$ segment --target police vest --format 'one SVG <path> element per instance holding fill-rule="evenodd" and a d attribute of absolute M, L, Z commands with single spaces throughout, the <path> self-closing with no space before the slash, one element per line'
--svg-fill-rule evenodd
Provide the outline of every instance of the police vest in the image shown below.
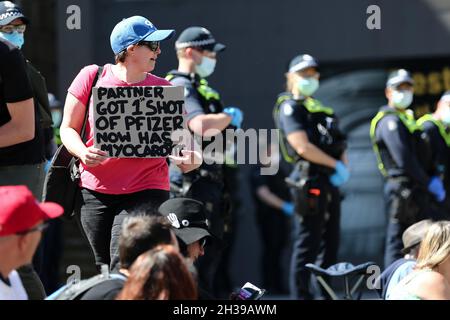
<path fill-rule="evenodd" d="M 323 106 L 321 102 L 313 98 L 309 97 L 300 103 L 294 100 L 292 94 L 287 93 L 283 93 L 278 96 L 273 112 L 273 116 L 276 128 L 279 129 L 279 133 L 280 149 L 284 159 L 289 163 L 295 163 L 302 159 L 289 144 L 286 136 L 280 124 L 280 107 L 283 102 L 291 101 L 295 103 L 295 107 L 304 107 L 308 112 L 308 121 L 311 122 L 311 126 L 319 126 L 320 138 L 316 141 L 310 141 L 327 154 L 336 159 L 339 159 L 345 150 L 346 146 L 345 136 L 340 132 L 336 125 L 331 127 L 323 126 L 315 120 L 315 116 L 329 116 L 334 118 L 334 112 L 332 108 Z"/>
<path fill-rule="evenodd" d="M 379 111 L 373 119 L 372 118 L 370 129 L 370 136 L 374 152 L 377 160 L 378 168 L 384 177 L 388 177 L 388 170 L 394 168 L 399 169 L 394 160 L 386 148 L 380 148 L 379 143 L 376 139 L 376 128 L 380 120 L 387 115 L 392 114 L 398 117 L 411 135 L 412 139 L 412 143 L 416 153 L 419 162 L 428 174 L 434 170 L 431 158 L 431 148 L 428 137 L 423 131 L 422 126 L 417 122 L 415 120 L 413 115 L 405 112 L 400 112 L 396 110 L 390 110 L 388 111 Z"/>
<path fill-rule="evenodd" d="M 204 79 L 200 78 L 196 76 L 192 76 L 182 73 L 175 71 L 171 71 L 166 75 L 166 80 L 170 81 L 177 77 L 183 77 L 187 79 L 192 83 L 193 87 L 197 92 L 199 97 L 200 103 L 205 114 L 219 113 L 223 111 L 223 106 L 221 101 L 220 94 L 215 90 L 209 86 L 208 82 Z"/>
<path fill-rule="evenodd" d="M 220 113 L 224 110 L 221 100 L 220 95 L 217 91 L 210 87 L 207 81 L 203 79 L 196 75 L 191 75 L 174 70 L 169 72 L 165 78 L 166 80 L 171 81 L 178 77 L 183 77 L 189 80 L 196 91 L 197 91 L 200 104 L 203 110 L 204 114 L 213 114 Z M 214 136 L 208 141 L 202 141 L 202 148 L 203 150 L 210 144 L 214 142 Z M 226 151 L 227 141 L 226 142 L 225 130 L 221 132 L 223 144 L 223 150 Z M 225 164 L 235 166 L 232 160 L 225 159 Z M 202 164 L 201 168 L 207 169 L 212 167 Z M 224 157 L 227 157 L 227 153 L 225 153 Z"/>
<path fill-rule="evenodd" d="M 434 118 L 431 114 L 427 114 L 427 115 L 422 116 L 417 122 L 418 125 L 423 126 L 424 123 L 428 121 L 432 122 L 438 129 L 441 136 L 444 140 L 447 146 L 450 147 L 450 132 L 447 132 L 447 127 L 440 121 Z"/>

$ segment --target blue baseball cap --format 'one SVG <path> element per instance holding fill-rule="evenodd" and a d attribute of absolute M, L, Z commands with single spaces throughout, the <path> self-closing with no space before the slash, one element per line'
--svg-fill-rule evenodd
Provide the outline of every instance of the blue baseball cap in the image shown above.
<path fill-rule="evenodd" d="M 110 37 L 111 46 L 115 55 L 125 50 L 129 45 L 133 45 L 141 41 L 162 41 L 171 38 L 175 34 L 175 30 L 158 30 L 147 18 L 140 16 L 133 16 L 123 20 L 116 25 L 113 30 Z"/>

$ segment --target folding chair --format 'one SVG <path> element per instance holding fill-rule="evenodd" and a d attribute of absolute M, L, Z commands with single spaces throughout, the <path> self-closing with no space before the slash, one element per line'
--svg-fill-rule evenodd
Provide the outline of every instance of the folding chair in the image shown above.
<path fill-rule="evenodd" d="M 305 266 L 315 277 L 322 287 L 323 287 L 333 300 L 340 300 L 336 293 L 325 280 L 325 278 L 335 279 L 341 277 L 344 279 L 344 300 L 360 300 L 362 294 L 361 285 L 367 276 L 371 275 L 367 273 L 367 269 L 371 266 L 376 266 L 376 263 L 372 262 L 368 262 L 355 266 L 353 264 L 346 262 L 342 262 L 331 266 L 327 269 L 323 269 L 315 265 L 310 263 Z M 352 288 L 350 287 L 352 280 L 357 277 L 358 278 Z M 354 298 L 355 293 L 358 293 L 355 299 Z"/>

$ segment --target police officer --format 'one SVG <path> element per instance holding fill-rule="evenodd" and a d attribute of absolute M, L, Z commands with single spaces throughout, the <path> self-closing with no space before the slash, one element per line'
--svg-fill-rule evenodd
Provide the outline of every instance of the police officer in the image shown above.
<path fill-rule="evenodd" d="M 293 196 L 298 224 L 298 229 L 291 262 L 290 283 L 291 294 L 300 299 L 312 299 L 313 295 L 309 287 L 310 273 L 304 266 L 308 263 L 316 263 L 326 268 L 336 262 L 339 243 L 340 213 L 340 205 L 341 199 L 338 187 L 345 183 L 349 178 L 349 172 L 345 152 L 346 145 L 345 138 L 338 128 L 338 120 L 332 109 L 324 106 L 312 96 L 319 86 L 318 62 L 311 56 L 304 54 L 295 57 L 290 63 L 287 75 L 287 93 L 279 95 L 275 110 L 275 121 L 282 134 L 281 147 L 284 157 L 287 161 L 295 164 L 294 169 L 287 180 Z"/>
<path fill-rule="evenodd" d="M 391 73 L 387 80 L 385 93 L 388 100 L 388 105 L 382 107 L 371 123 L 370 134 L 380 170 L 386 180 L 384 191 L 388 220 L 384 262 L 386 267 L 401 257 L 402 241 L 402 234 L 409 226 L 420 220 L 430 217 L 429 205 L 431 196 L 437 201 L 444 201 L 445 193 L 441 179 L 437 176 L 433 176 L 434 170 L 430 158 L 429 145 L 426 136 L 414 119 L 412 113 L 406 110 L 411 105 L 413 98 L 413 79 L 408 71 L 401 69 Z"/>
<path fill-rule="evenodd" d="M 446 194 L 448 194 L 450 190 L 450 154 L 449 156 L 450 148 L 450 91 L 446 91 L 440 99 L 434 113 L 425 115 L 418 120 L 418 124 L 421 125 L 429 137 L 432 151 L 432 159 L 437 168 L 438 173 L 444 183 Z M 444 207 L 440 206 L 438 213 L 441 213 L 441 218 L 446 219 L 450 219 L 450 204 L 447 196 Z"/>
<path fill-rule="evenodd" d="M 216 139 L 225 141 L 224 132 L 227 128 L 240 128 L 243 119 L 243 115 L 240 109 L 233 107 L 224 108 L 219 93 L 210 87 L 205 78 L 211 75 L 215 69 L 217 54 L 225 50 L 225 45 L 217 42 L 209 30 L 202 27 L 189 27 L 181 33 L 175 44 L 179 65 L 178 70 L 171 70 L 166 78 L 175 86 L 185 86 L 185 102 L 187 125 L 196 138 L 200 138 L 203 151 L 203 157 L 204 161 L 200 168 L 188 174 L 183 174 L 175 168 L 171 168 L 170 174 L 171 178 L 171 185 L 176 196 L 188 197 L 204 202 L 211 225 L 211 231 L 216 238 L 223 239 L 230 231 L 225 223 L 226 218 L 224 196 L 227 192 L 224 184 L 223 165 L 213 159 L 217 159 L 217 150 L 215 155 L 205 153 L 205 148 Z M 216 244 L 212 244 L 205 256 L 199 258 L 199 278 L 212 293 L 213 281 L 215 275 L 215 271 L 220 260 L 220 249 Z M 203 142 L 203 138 L 207 138 L 208 142 Z"/>

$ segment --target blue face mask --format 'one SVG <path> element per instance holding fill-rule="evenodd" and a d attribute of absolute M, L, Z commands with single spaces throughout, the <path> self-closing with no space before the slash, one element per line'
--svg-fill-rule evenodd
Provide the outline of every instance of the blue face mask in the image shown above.
<path fill-rule="evenodd" d="M 61 111 L 57 110 L 53 111 L 52 109 L 51 113 L 53 124 L 54 127 L 59 128 L 62 119 L 62 115 Z"/>
<path fill-rule="evenodd" d="M 307 78 L 300 78 L 298 81 L 297 86 L 300 94 L 304 96 L 310 96 L 318 89 L 319 85 L 319 80 L 314 77 L 309 77 Z"/>
<path fill-rule="evenodd" d="M 205 78 L 211 75 L 214 71 L 216 63 L 216 59 L 208 58 L 210 57 L 203 56 L 202 59 L 201 63 L 198 65 L 196 65 L 196 72 L 200 77 Z"/>
<path fill-rule="evenodd" d="M 13 33 L 8 33 L 0 32 L 0 37 L 10 42 L 16 46 L 20 49 L 23 46 L 24 42 L 24 33 L 20 33 L 16 31 L 11 32 Z"/>

